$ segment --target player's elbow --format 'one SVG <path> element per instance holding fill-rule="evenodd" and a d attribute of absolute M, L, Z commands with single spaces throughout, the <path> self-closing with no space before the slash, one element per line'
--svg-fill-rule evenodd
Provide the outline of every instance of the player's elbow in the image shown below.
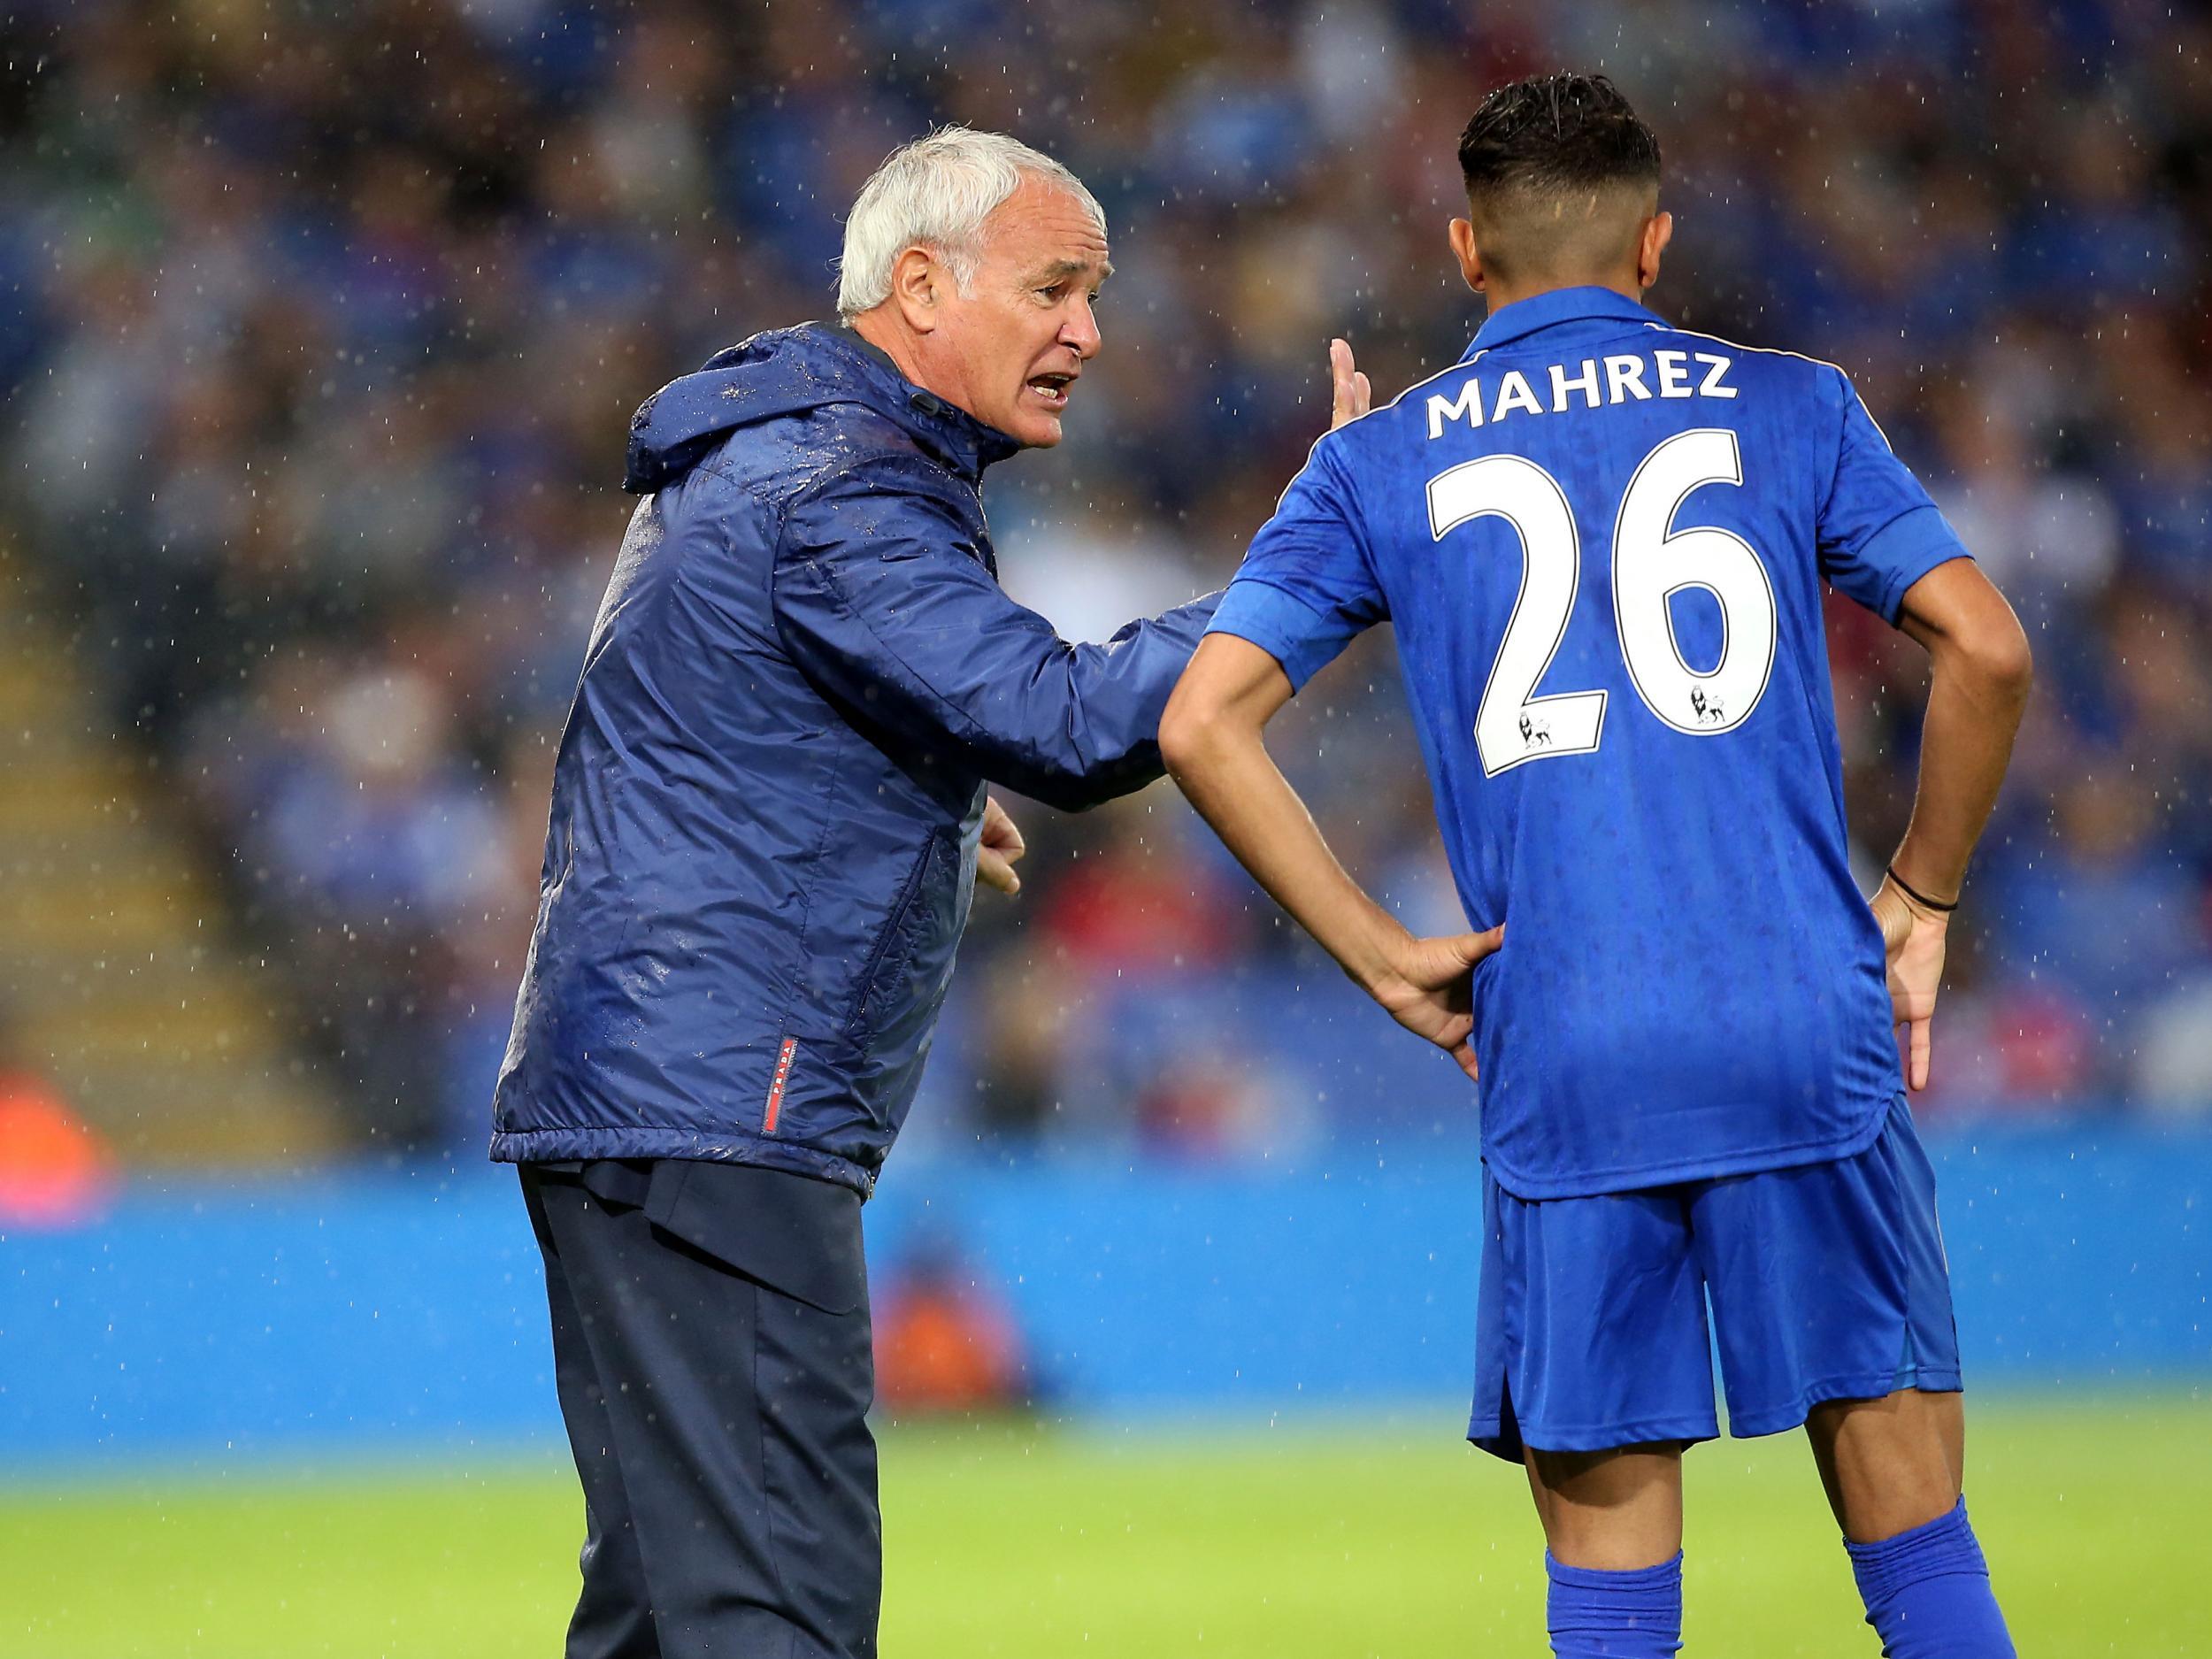
<path fill-rule="evenodd" d="M 2024 631 L 2008 607 L 2003 607 L 2001 615 L 1991 618 L 1960 641 L 1965 664 L 1993 702 L 2016 710 L 2024 704 L 2035 678 L 2032 651 Z"/>
<path fill-rule="evenodd" d="M 1942 568 L 1924 584 L 1936 589 L 1919 618 L 1937 673 L 1949 679 L 1978 704 L 1992 710 L 2016 714 L 2024 704 L 2033 680 L 2033 658 L 2028 638 L 2012 608 L 1970 561 L 1960 560 Z"/>
<path fill-rule="evenodd" d="M 1167 771 L 1179 780 L 1205 771 L 1222 747 L 1228 732 L 1229 709 L 1223 700 L 1187 675 L 1177 686 L 1161 718 L 1158 743 Z"/>
<path fill-rule="evenodd" d="M 1159 742 L 1166 769 L 1187 792 L 1192 784 L 1249 761 L 1255 751 L 1263 752 L 1263 727 L 1293 691 L 1287 678 L 1272 657 L 1234 635 L 1215 634 L 1203 640 L 1169 697 L 1160 722 Z"/>

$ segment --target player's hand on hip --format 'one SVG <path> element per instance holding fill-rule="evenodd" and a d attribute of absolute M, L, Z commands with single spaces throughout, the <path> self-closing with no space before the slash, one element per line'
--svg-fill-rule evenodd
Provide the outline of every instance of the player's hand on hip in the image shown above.
<path fill-rule="evenodd" d="M 1010 895 L 1019 892 L 1021 882 L 1013 866 L 1025 853 L 1025 841 L 1012 819 L 995 796 L 987 796 L 977 856 L 977 878 L 986 885 Z"/>
<path fill-rule="evenodd" d="M 1479 1076 L 1471 1041 L 1472 970 L 1501 947 L 1504 930 L 1502 924 L 1485 932 L 1408 940 L 1389 976 L 1373 990 L 1374 996 L 1400 1024 L 1450 1053 L 1471 1079 Z"/>
<path fill-rule="evenodd" d="M 1945 959 L 1948 915 L 1916 903 L 1886 877 L 1870 902 L 1883 933 L 1887 976 L 1894 1023 L 1907 1032 L 1907 1080 L 1911 1090 L 1925 1088 L 1930 1074 L 1931 1028 Z"/>
<path fill-rule="evenodd" d="M 1332 431 L 1369 413 L 1371 403 L 1371 390 L 1367 375 L 1356 370 L 1352 349 L 1345 340 L 1339 338 L 1330 341 L 1329 354 L 1333 389 Z"/>

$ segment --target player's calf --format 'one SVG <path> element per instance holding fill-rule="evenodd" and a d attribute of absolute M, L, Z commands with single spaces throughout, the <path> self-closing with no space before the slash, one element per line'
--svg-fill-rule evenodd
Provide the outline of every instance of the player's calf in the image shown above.
<path fill-rule="evenodd" d="M 1557 1659 L 1670 1659 L 1680 1651 L 1682 1616 L 1682 1557 L 1679 1552 L 1656 1566 L 1624 1571 L 1578 1568 L 1564 1564 L 1548 1551 L 1547 1622 L 1552 1649 Z"/>
<path fill-rule="evenodd" d="M 1887 1659 L 2010 1659 L 2015 1653 L 1961 1494 L 1963 1447 L 1962 1404 L 1958 1394 L 1903 1389 L 1880 1399 L 1832 1402 L 1815 1409 L 1806 1427 L 1844 1539 L 1870 1624 L 1881 1637 Z"/>
<path fill-rule="evenodd" d="M 1681 1648 L 1681 1446 L 1670 1442 L 1600 1452 L 1561 1453 L 1526 1448 L 1525 1458 L 1532 1495 L 1547 1537 L 1547 1622 L 1554 1654 L 1564 1659 L 1667 1659 Z"/>
<path fill-rule="evenodd" d="M 1882 1639 L 1885 1659 L 2015 1659 L 2016 1650 L 1992 1590 L 1987 1568 L 1962 1498 L 1947 1514 L 1895 1537 L 1871 1543 L 1846 1542 L 1869 1623 Z"/>
<path fill-rule="evenodd" d="M 1962 1494 L 1963 1452 L 1962 1395 L 1902 1387 L 1881 1398 L 1832 1401 L 1815 1407 L 1806 1419 L 1806 1432 L 1832 1511 L 1847 1540 L 1867 1542 L 1890 1538 L 1940 1517 L 1953 1509 Z"/>

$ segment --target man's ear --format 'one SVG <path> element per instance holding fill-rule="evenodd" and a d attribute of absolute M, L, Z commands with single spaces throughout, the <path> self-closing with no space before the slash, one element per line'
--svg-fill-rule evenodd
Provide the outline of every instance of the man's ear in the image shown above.
<path fill-rule="evenodd" d="M 1462 271 L 1463 279 L 1471 290 L 1480 294 L 1485 291 L 1486 278 L 1471 220 L 1463 218 L 1455 218 L 1450 221 L 1448 233 L 1450 246 Z"/>
<path fill-rule="evenodd" d="M 1671 242 L 1673 227 L 1672 213 L 1662 211 L 1655 213 L 1644 226 L 1639 246 L 1637 279 L 1640 288 L 1649 289 L 1658 279 L 1663 255 Z"/>
<path fill-rule="evenodd" d="M 945 275 L 934 257 L 925 248 L 911 246 L 902 251 L 895 263 L 891 277 L 890 298 L 895 303 L 909 330 L 923 335 L 935 331 L 940 321 L 939 285 Z"/>

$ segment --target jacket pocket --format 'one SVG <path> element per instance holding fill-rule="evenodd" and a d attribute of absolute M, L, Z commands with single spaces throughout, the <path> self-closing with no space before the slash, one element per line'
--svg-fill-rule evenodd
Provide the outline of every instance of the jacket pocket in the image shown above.
<path fill-rule="evenodd" d="M 905 998 L 907 971 L 922 935 L 928 932 L 934 897 L 930 882 L 944 856 L 942 838 L 932 833 L 907 872 L 898 895 L 867 959 L 842 1028 L 848 1040 L 859 1040 L 880 1026 Z"/>

